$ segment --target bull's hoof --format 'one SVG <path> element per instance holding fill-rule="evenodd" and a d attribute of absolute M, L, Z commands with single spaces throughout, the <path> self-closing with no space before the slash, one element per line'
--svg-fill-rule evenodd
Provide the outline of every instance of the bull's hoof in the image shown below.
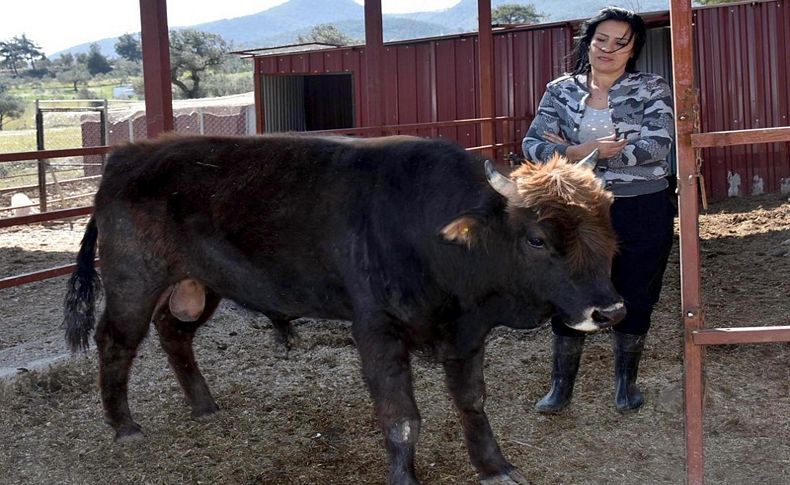
<path fill-rule="evenodd" d="M 481 485 L 530 485 L 531 482 L 521 473 L 516 469 L 511 469 L 509 472 L 491 477 L 481 478 L 480 481 Z"/>
<path fill-rule="evenodd" d="M 214 417 L 218 413 L 220 409 L 218 405 L 212 402 L 211 404 L 192 409 L 191 413 L 192 417 L 197 420 L 202 421 L 208 420 Z"/>
<path fill-rule="evenodd" d="M 115 444 L 123 444 L 130 443 L 136 441 L 142 440 L 144 437 L 141 427 L 135 423 L 132 423 L 132 425 L 122 427 L 116 430 L 116 434 L 114 440 Z"/>

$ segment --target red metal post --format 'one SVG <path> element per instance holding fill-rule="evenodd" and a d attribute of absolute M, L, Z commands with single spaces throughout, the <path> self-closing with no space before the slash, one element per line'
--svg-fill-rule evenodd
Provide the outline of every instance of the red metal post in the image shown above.
<path fill-rule="evenodd" d="M 495 115 L 495 94 L 494 90 L 495 80 L 495 72 L 493 64 L 494 54 L 493 37 L 491 23 L 491 0 L 478 0 L 478 17 L 479 25 L 478 29 L 479 73 L 480 113 L 480 118 L 490 118 L 490 122 L 481 123 L 481 146 L 493 145 L 495 140 L 495 129 L 493 119 Z M 485 155 L 493 160 L 495 156 L 495 148 L 484 151 Z"/>
<path fill-rule="evenodd" d="M 699 113 L 694 85 L 692 21 L 691 0 L 670 0 L 670 11 L 676 119 L 678 174 L 680 242 L 681 302 L 685 327 L 684 360 L 684 384 L 685 396 L 687 483 L 691 485 L 702 485 L 704 481 L 703 428 L 703 347 L 695 344 L 693 340 L 693 332 L 702 328 L 704 324 L 701 302 L 699 235 L 698 170 L 690 136 L 694 131 L 695 118 Z"/>
<path fill-rule="evenodd" d="M 382 67 L 382 60 L 384 51 L 381 0 L 366 0 L 364 4 L 365 20 L 365 53 L 367 92 L 367 126 L 374 126 L 379 127 L 383 125 Z"/>
<path fill-rule="evenodd" d="M 174 130 L 173 118 L 170 68 L 169 43 L 166 0 L 140 0 L 141 27 L 146 115 L 147 134 L 148 138 L 154 138 L 163 132 Z"/>
<path fill-rule="evenodd" d="M 265 132 L 265 122 L 264 113 L 266 108 L 263 103 L 261 64 L 258 58 L 253 58 L 252 60 L 254 73 L 254 103 L 256 110 L 256 133 L 261 134 Z"/>

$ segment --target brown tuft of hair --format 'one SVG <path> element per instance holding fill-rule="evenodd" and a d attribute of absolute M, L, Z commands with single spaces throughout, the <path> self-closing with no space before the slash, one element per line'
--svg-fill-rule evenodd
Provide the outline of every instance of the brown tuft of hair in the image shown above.
<path fill-rule="evenodd" d="M 589 167 L 568 162 L 566 158 L 556 154 L 552 159 L 545 163 L 526 162 L 511 174 L 511 178 L 517 183 L 518 199 L 514 201 L 516 205 L 532 210 L 538 215 L 539 220 L 553 220 L 565 234 L 568 245 L 568 258 L 572 268 L 576 271 L 581 271 L 591 266 L 593 260 L 602 256 L 611 259 L 616 250 L 616 241 L 612 236 L 613 232 L 610 216 L 610 208 L 613 201 L 613 195 L 605 190 L 601 182 Z"/>

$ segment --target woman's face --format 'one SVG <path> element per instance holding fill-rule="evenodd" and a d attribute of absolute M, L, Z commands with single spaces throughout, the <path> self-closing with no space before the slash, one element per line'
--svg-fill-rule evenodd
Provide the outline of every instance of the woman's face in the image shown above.
<path fill-rule="evenodd" d="M 634 38 L 630 25 L 626 22 L 614 20 L 607 20 L 599 23 L 590 42 L 589 53 L 589 58 L 593 71 L 606 74 L 622 74 L 625 70 L 628 60 L 633 56 Z"/>

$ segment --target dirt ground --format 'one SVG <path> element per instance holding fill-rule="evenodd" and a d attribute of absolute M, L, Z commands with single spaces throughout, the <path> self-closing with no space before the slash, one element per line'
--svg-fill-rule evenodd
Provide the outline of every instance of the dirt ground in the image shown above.
<path fill-rule="evenodd" d="M 270 322 L 227 301 L 196 339 L 198 359 L 222 411 L 209 421 L 193 421 L 155 336 L 146 340 L 136 362 L 130 386 L 131 409 L 148 436 L 143 440 L 123 445 L 113 444 L 111 430 L 104 424 L 97 387 L 96 354 L 66 358 L 60 320 L 65 277 L 0 291 L 0 435 L 0 482 L 11 484 L 352 484 L 383 483 L 386 475 L 385 457 L 346 322 L 302 320 L 297 325 L 302 342 L 285 358 L 273 342 Z M 536 484 L 679 484 L 685 481 L 684 436 L 681 389 L 683 370 L 677 244 L 665 280 L 665 291 L 656 312 L 640 374 L 640 383 L 648 401 L 638 414 L 623 417 L 613 409 L 610 336 L 604 333 L 589 337 L 572 406 L 564 415 L 548 417 L 533 413 L 532 406 L 546 391 L 550 370 L 550 328 L 525 333 L 497 328 L 487 343 L 488 414 L 506 456 Z M 711 347 L 707 352 L 705 425 L 706 481 L 712 484 L 790 484 L 790 344 Z M 708 326 L 790 325 L 790 201 L 775 194 L 746 199 L 732 199 L 714 204 L 701 218 L 704 301 Z M 460 425 L 436 364 L 414 358 L 416 395 L 423 419 L 417 469 L 424 483 L 457 484 L 476 482 L 463 443 Z M 71 262 L 86 221 L 77 220 L 72 230 L 66 222 L 0 231 L 0 277 Z"/>

